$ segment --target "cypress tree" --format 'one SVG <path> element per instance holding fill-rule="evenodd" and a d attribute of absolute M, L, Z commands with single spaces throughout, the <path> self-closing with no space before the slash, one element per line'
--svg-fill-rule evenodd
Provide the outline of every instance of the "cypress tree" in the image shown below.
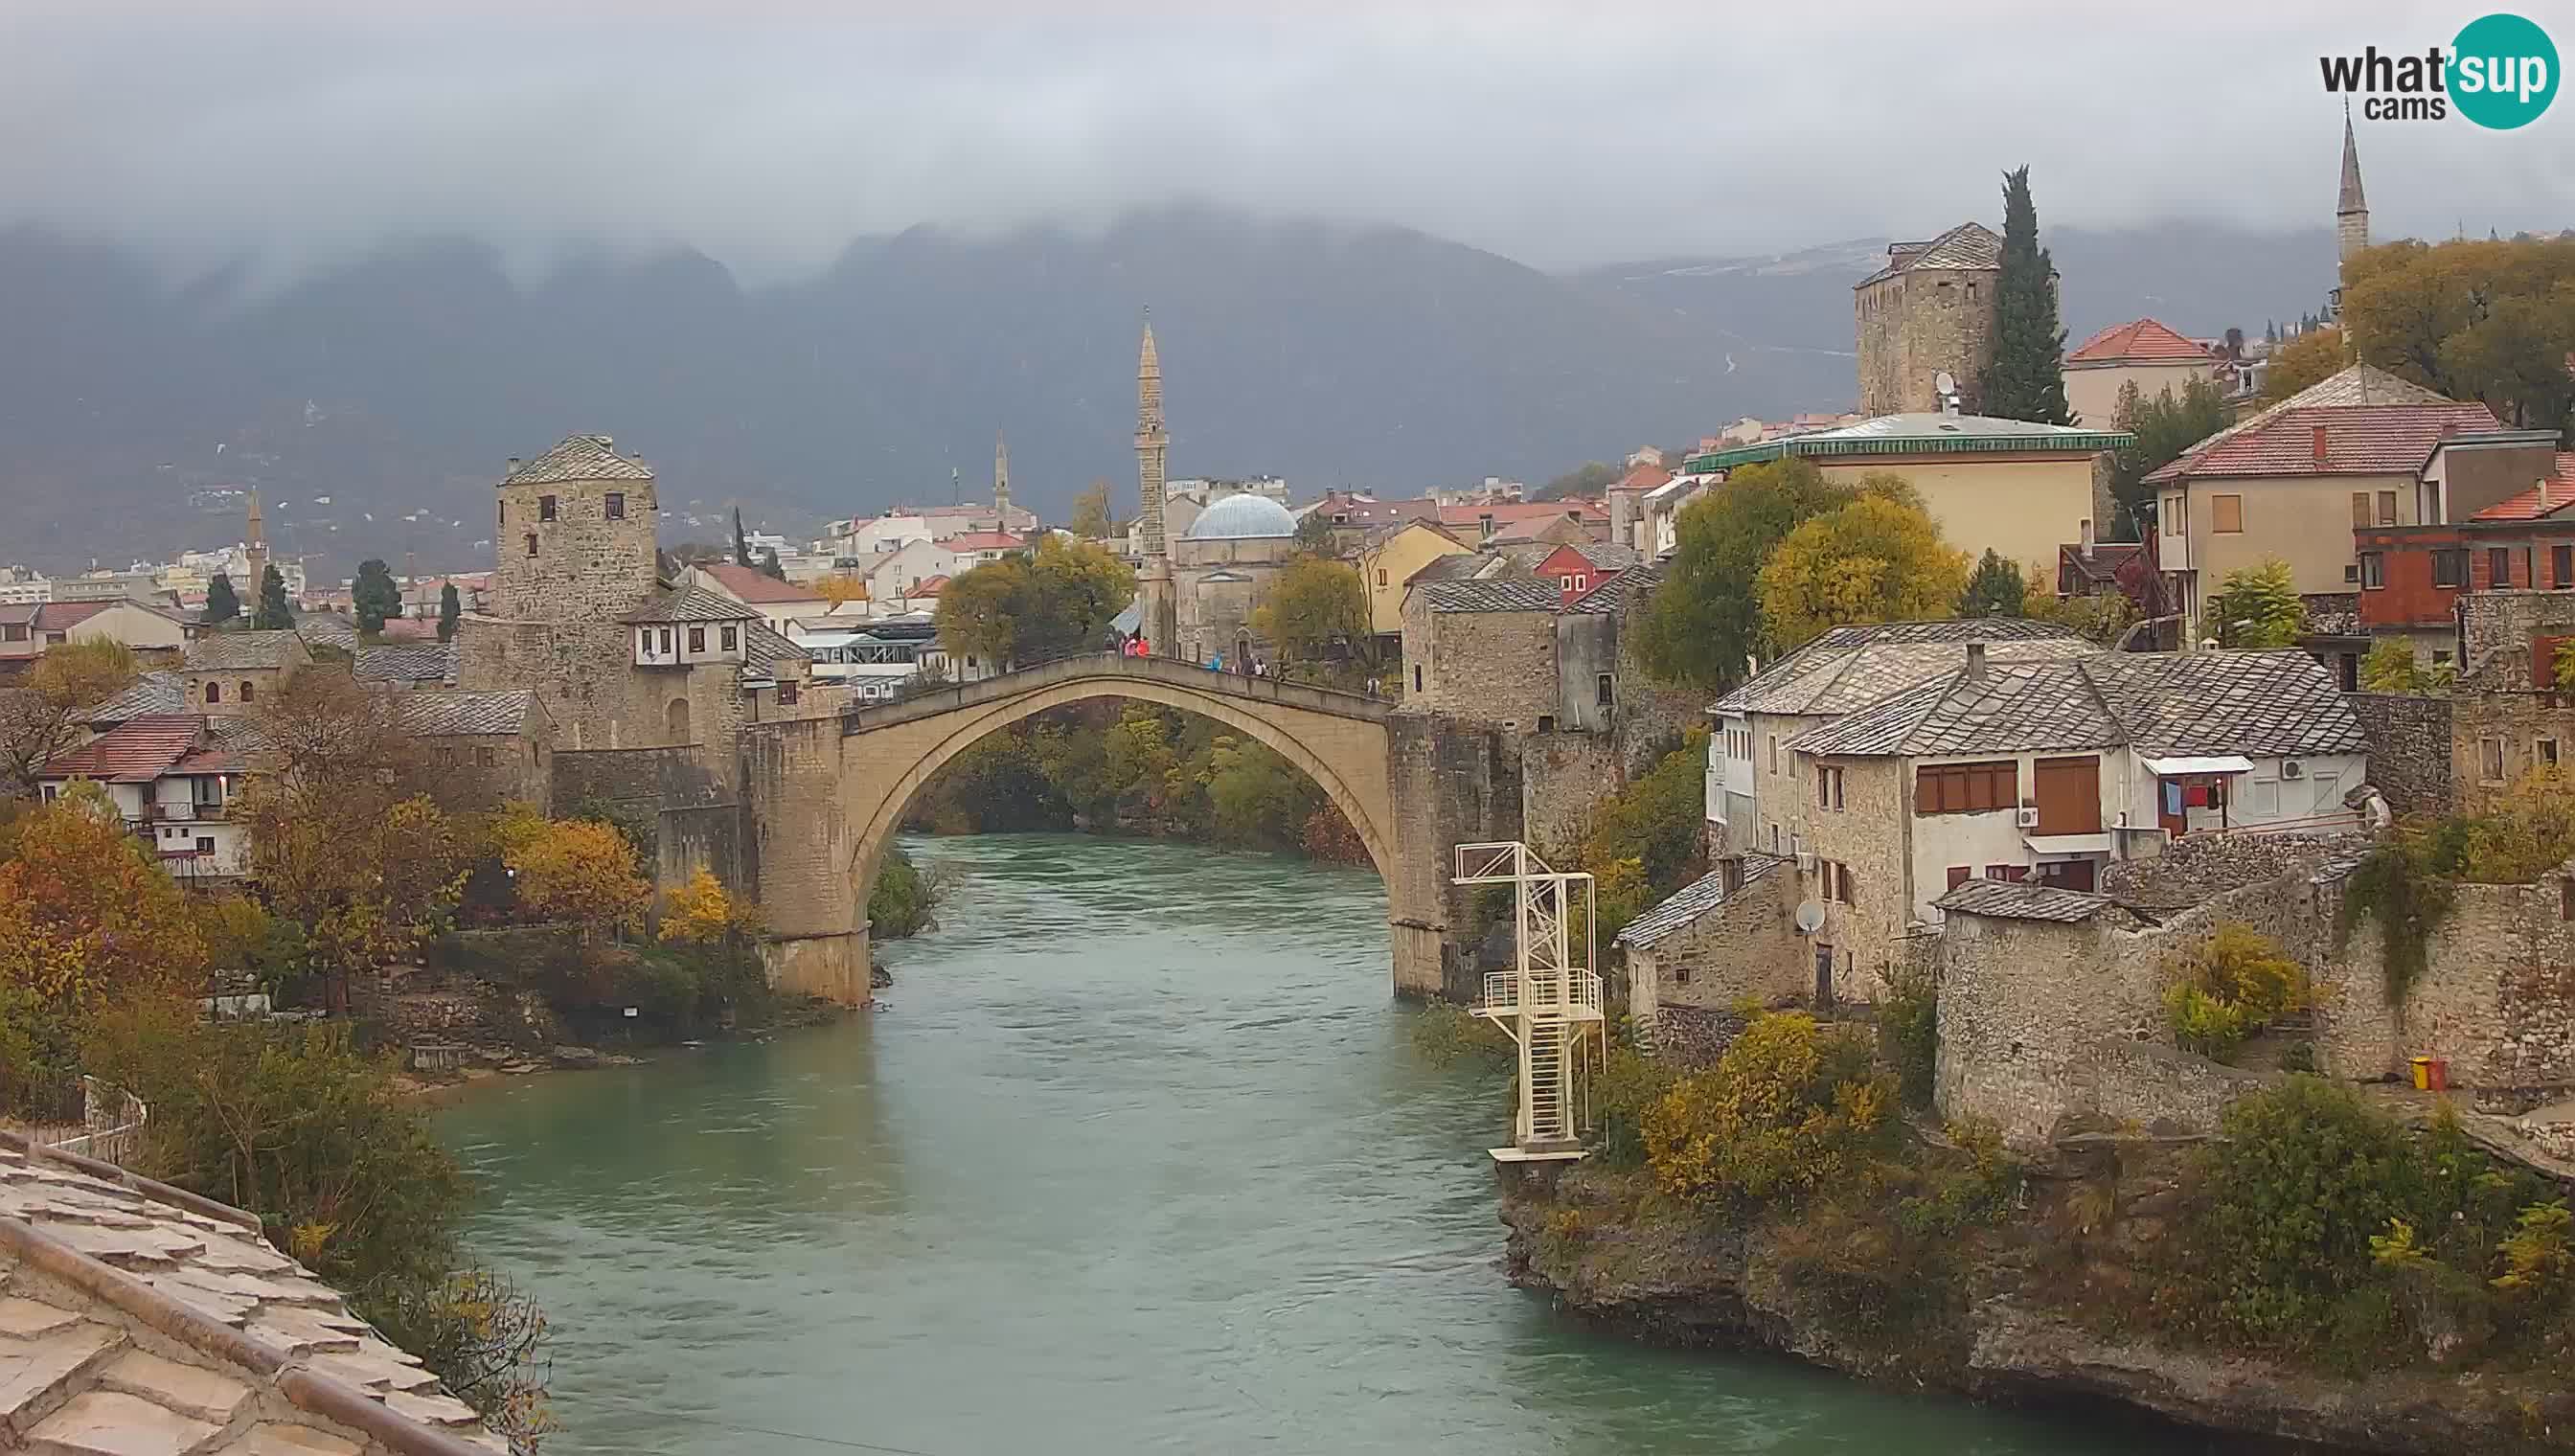
<path fill-rule="evenodd" d="M 443 585 L 437 631 L 438 639 L 442 643 L 452 641 L 457 632 L 461 616 L 460 593 L 452 581 Z"/>
<path fill-rule="evenodd" d="M 756 566 L 743 522 L 741 510 L 737 505 L 734 511 L 734 560 L 736 565 L 746 568 L 752 568 Z"/>
<path fill-rule="evenodd" d="M 760 568 L 765 575 L 782 583 L 787 580 L 777 549 L 771 549 L 765 553 Z"/>
<path fill-rule="evenodd" d="M 209 625 L 220 625 L 241 617 L 241 606 L 236 591 L 227 573 L 219 572 L 210 580 L 202 621 Z"/>
<path fill-rule="evenodd" d="M 264 631 L 292 629 L 293 625 L 284 579 L 279 568 L 272 563 L 265 570 L 259 590 L 259 598 L 253 621 L 254 629 Z"/>
<path fill-rule="evenodd" d="M 382 559 L 369 559 L 361 563 L 353 585 L 352 600 L 355 615 L 361 632 L 369 635 L 380 634 L 386 622 L 402 615 L 401 593 L 390 573 L 389 566 Z"/>
<path fill-rule="evenodd" d="M 1983 380 L 1981 410 L 1990 416 L 2057 425 L 2073 423 L 2064 395 L 2062 362 L 2065 332 L 2059 325 L 2051 256 L 2038 243 L 2038 231 L 2027 165 L 2004 175 L 2004 231 L 1997 287 L 1992 361 Z"/>

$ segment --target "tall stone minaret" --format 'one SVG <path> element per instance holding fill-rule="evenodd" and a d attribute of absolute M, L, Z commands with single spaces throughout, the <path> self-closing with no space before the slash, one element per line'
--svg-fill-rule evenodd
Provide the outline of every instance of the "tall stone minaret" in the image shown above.
<path fill-rule="evenodd" d="M 1006 532 L 1010 530 L 1011 499 L 1007 447 L 1003 434 L 997 430 L 994 482 L 994 498 L 997 517 L 996 530 Z"/>
<path fill-rule="evenodd" d="M 1140 530 L 1142 557 L 1138 591 L 1141 626 L 1154 653 L 1167 656 L 1177 654 L 1177 612 L 1164 521 L 1168 440 L 1163 413 L 1161 367 L 1148 309 L 1142 341 L 1139 370 L 1139 416 L 1136 436 L 1140 481 Z"/>
<path fill-rule="evenodd" d="M 250 579 L 240 594 L 245 604 L 246 613 L 255 610 L 269 560 L 264 534 L 264 520 L 256 486 L 250 490 L 247 519 L 245 550 L 246 572 Z"/>
<path fill-rule="evenodd" d="M 2347 104 L 2342 151 L 2337 216 L 2338 264 L 2345 267 L 2354 255 L 2369 246 L 2368 212 L 2356 148 L 2356 141 Z"/>

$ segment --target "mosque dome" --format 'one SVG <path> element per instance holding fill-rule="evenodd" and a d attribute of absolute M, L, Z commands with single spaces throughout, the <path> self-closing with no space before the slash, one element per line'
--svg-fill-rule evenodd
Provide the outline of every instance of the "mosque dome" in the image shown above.
<path fill-rule="evenodd" d="M 1187 531 L 1185 539 L 1199 541 L 1292 538 L 1297 525 L 1292 515 L 1278 502 L 1257 494 L 1239 493 L 1218 501 L 1199 514 Z"/>

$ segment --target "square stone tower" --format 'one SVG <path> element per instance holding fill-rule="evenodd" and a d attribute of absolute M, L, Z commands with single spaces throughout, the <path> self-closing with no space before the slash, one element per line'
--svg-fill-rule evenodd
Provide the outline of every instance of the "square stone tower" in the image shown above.
<path fill-rule="evenodd" d="M 1900 242 L 1889 245 L 1887 265 L 1854 287 L 1860 413 L 1867 418 L 1902 413 L 1935 413 L 1944 408 L 1934 381 L 1947 370 L 1957 382 L 1963 413 L 1978 413 L 1980 382 L 1992 356 L 2001 238 L 1981 225 L 1969 221 L 1926 242 Z"/>
<path fill-rule="evenodd" d="M 620 456 L 607 436 L 575 435 L 533 461 L 517 462 L 498 486 L 495 529 L 496 569 L 493 585 L 495 616 L 522 622 L 616 621 L 656 590 L 656 477 L 641 461 Z"/>

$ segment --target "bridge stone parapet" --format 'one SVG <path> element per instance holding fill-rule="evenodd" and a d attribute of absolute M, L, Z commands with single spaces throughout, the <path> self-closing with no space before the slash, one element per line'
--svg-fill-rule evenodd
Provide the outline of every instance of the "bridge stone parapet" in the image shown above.
<path fill-rule="evenodd" d="M 1514 747 L 1483 727 L 1395 711 L 1378 700 L 1273 680 L 1215 673 L 1177 661 L 1099 654 L 1065 659 L 825 720 L 745 726 L 741 769 L 750 827 L 747 855 L 770 926 L 766 952 L 779 985 L 855 1005 L 868 1000 L 867 899 L 884 852 L 916 795 L 953 758 L 984 737 L 1046 710 L 1104 698 L 1149 702 L 1210 718 L 1277 750 L 1310 776 L 1353 825 L 1386 884 L 1393 986 L 1401 994 L 1471 996 L 1472 948 L 1449 943 L 1466 919 L 1458 892 L 1446 884 L 1445 861 L 1453 843 L 1510 836 L 1518 821 L 1517 759 Z"/>

